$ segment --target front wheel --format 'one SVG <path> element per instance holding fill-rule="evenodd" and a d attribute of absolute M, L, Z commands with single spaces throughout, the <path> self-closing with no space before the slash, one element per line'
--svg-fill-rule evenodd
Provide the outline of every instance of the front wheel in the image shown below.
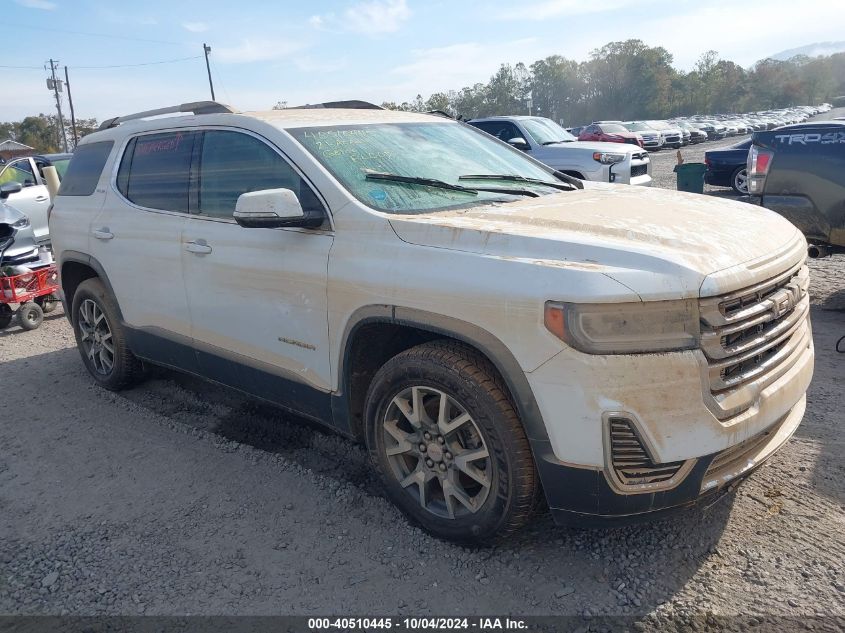
<path fill-rule="evenodd" d="M 20 306 L 17 312 L 18 317 L 21 327 L 25 330 L 35 330 L 43 323 L 44 314 L 40 306 L 36 303 L 31 301 L 25 303 Z"/>
<path fill-rule="evenodd" d="M 745 166 L 741 166 L 733 172 L 731 180 L 731 188 L 737 193 L 741 195 L 748 195 L 748 182 L 747 169 Z"/>
<path fill-rule="evenodd" d="M 496 371 L 485 358 L 470 348 L 457 343 L 442 341 L 420 345 L 399 354 L 387 362 L 374 377 L 366 401 L 367 446 L 373 460 L 378 467 L 388 496 L 405 514 L 435 536 L 458 541 L 490 542 L 514 532 L 530 518 L 539 494 L 539 481 L 527 439 L 516 412 Z"/>
<path fill-rule="evenodd" d="M 0 329 L 5 329 L 11 322 L 14 316 L 14 312 L 8 305 L 4 303 L 0 303 Z"/>

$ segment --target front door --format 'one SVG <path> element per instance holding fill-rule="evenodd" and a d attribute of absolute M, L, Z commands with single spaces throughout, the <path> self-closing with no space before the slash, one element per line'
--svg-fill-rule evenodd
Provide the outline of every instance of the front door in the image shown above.
<path fill-rule="evenodd" d="M 39 242 L 46 242 L 49 238 L 49 234 L 47 222 L 47 213 L 50 203 L 49 192 L 31 158 L 19 158 L 4 165 L 0 171 L 0 184 L 11 182 L 19 182 L 23 188 L 20 192 L 10 195 L 7 200 L 8 204 L 26 215 L 30 220 L 35 238 Z"/>
<path fill-rule="evenodd" d="M 331 382 L 326 288 L 328 258 L 333 239 L 325 207 L 309 185 L 278 151 L 261 138 L 240 131 L 206 130 L 202 135 L 200 148 L 195 152 L 194 213 L 187 219 L 182 236 L 182 260 L 194 342 L 203 375 L 318 418 L 325 419 Z M 287 187 L 295 192 L 304 210 L 315 210 L 327 217 L 325 226 L 319 229 L 284 228 L 276 229 L 241 227 L 232 219 L 237 199 L 243 192 Z"/>

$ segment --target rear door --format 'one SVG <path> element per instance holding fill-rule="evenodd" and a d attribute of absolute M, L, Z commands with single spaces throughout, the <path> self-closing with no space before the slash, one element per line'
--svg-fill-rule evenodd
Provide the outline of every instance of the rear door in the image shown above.
<path fill-rule="evenodd" d="M 47 212 L 50 203 L 49 192 L 31 158 L 22 158 L 11 161 L 0 170 L 0 185 L 9 182 L 17 182 L 21 184 L 23 190 L 9 196 L 7 203 L 26 215 L 30 220 L 36 240 L 40 242 L 48 241 L 49 237 L 47 218 Z"/>
<path fill-rule="evenodd" d="M 119 304 L 125 322 L 131 330 L 131 348 L 139 355 L 157 362 L 189 371 L 196 371 L 196 358 L 191 345 L 191 328 L 182 271 L 181 248 L 181 233 L 189 212 L 189 187 L 191 162 L 197 133 L 189 129 L 143 134 L 129 138 L 121 155 L 114 184 L 100 213 L 91 224 L 90 252 L 104 268 Z"/>
<path fill-rule="evenodd" d="M 333 238 L 325 205 L 298 171 L 275 146 L 259 136 L 241 130 L 213 129 L 204 131 L 195 154 L 194 212 L 185 222 L 181 250 L 194 341 L 203 375 L 288 406 L 321 419 L 327 413 L 321 408 L 329 399 L 312 400 L 313 390 L 328 393 L 331 388 L 326 287 L 328 259 Z M 291 228 L 243 228 L 232 219 L 238 197 L 245 192 L 287 187 L 296 194 L 304 210 L 314 210 L 326 216 L 325 226 L 317 229 Z"/>

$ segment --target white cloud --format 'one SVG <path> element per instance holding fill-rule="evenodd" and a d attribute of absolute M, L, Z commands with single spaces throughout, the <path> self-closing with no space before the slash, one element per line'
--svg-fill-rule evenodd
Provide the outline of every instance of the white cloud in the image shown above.
<path fill-rule="evenodd" d="M 355 4 L 347 9 L 340 15 L 333 12 L 321 15 L 314 15 L 309 18 L 309 22 L 313 28 L 343 31 L 348 31 L 371 35 L 375 35 L 394 32 L 398 31 L 411 16 L 411 12 L 406 0 L 369 0 Z"/>
<path fill-rule="evenodd" d="M 215 59 L 225 63 L 241 63 L 273 61 L 287 58 L 304 47 L 302 43 L 294 40 L 262 38 L 246 38 L 239 44 L 235 46 L 220 46 L 214 47 L 213 52 Z"/>
<path fill-rule="evenodd" d="M 204 22 L 187 22 L 182 24 L 183 28 L 191 32 L 196 33 L 201 33 L 209 30 L 208 24 Z"/>
<path fill-rule="evenodd" d="M 428 49 L 412 50 L 412 62 L 392 68 L 390 75 L 399 78 L 398 82 L 389 85 L 391 100 L 401 100 L 412 97 L 419 93 L 425 96 L 438 91 L 456 90 L 480 82 L 487 82 L 502 63 L 515 63 L 521 61 L 528 64 L 551 53 L 541 46 L 535 37 L 516 40 L 485 43 L 469 42 Z"/>
<path fill-rule="evenodd" d="M 515 8 L 506 9 L 499 12 L 496 17 L 503 20 L 526 20 L 539 21 L 557 17 L 571 17 L 585 14 L 615 11 L 631 7 L 637 7 L 654 0 L 603 0 L 599 2 L 586 2 L 582 0 L 546 0 L 530 4 L 517 4 Z"/>
<path fill-rule="evenodd" d="M 43 10 L 52 10 L 56 9 L 58 5 L 56 3 L 45 0 L 15 0 L 17 4 L 29 8 Z"/>

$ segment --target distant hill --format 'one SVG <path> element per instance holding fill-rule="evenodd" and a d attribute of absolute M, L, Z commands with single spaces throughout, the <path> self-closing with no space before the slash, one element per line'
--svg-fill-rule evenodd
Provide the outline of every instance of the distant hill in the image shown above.
<path fill-rule="evenodd" d="M 780 52 L 769 56 L 770 59 L 785 61 L 799 55 L 805 55 L 809 57 L 826 56 L 841 52 L 845 52 L 845 41 L 840 41 L 836 42 L 821 42 L 809 44 L 804 46 L 786 50 Z"/>

